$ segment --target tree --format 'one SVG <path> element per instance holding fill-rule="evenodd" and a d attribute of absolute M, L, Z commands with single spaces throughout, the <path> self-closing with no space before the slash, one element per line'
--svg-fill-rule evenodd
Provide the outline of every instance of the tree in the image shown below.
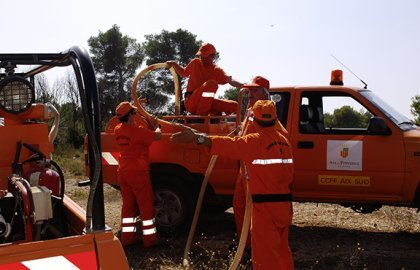
<path fill-rule="evenodd" d="M 35 76 L 35 81 L 34 85 L 35 91 L 35 102 L 44 104 L 49 102 L 50 103 L 57 107 L 58 106 L 63 102 L 63 96 L 61 92 L 60 93 L 61 82 L 56 81 L 53 86 L 54 87 L 50 87 L 47 77 L 44 73 L 42 73 Z"/>
<path fill-rule="evenodd" d="M 174 60 L 178 61 L 180 65 L 185 66 L 195 55 L 199 48 L 202 43 L 202 40 L 196 40 L 196 35 L 193 34 L 186 30 L 179 29 L 174 32 L 171 32 L 164 30 L 159 34 L 155 35 L 145 35 L 146 42 L 143 44 L 147 58 L 146 63 L 148 65 L 152 65 L 150 64 L 165 62 L 169 60 Z"/>
<path fill-rule="evenodd" d="M 119 102 L 130 99 L 130 91 L 131 87 L 127 87 L 127 82 L 133 78 L 137 70 L 142 64 L 144 57 L 144 53 L 141 44 L 137 43 L 135 39 L 121 33 L 119 26 L 113 25 L 108 31 L 104 32 L 99 31 L 99 35 L 88 38 L 88 42 L 92 56 L 92 60 L 98 76 L 98 86 L 100 91 L 101 109 L 102 122 L 106 122 L 113 116 L 115 108 Z"/>
<path fill-rule="evenodd" d="M 239 88 L 231 87 L 227 89 L 222 97 L 222 99 L 225 99 L 237 101 L 239 102 L 239 94 L 240 90 Z M 242 118 L 245 114 L 245 113 L 248 103 L 248 92 L 245 92 L 243 96 L 243 98 L 241 106 L 241 112 Z"/>
<path fill-rule="evenodd" d="M 418 124 L 420 124 L 420 95 L 416 95 L 416 96 L 411 98 L 412 102 L 411 109 L 410 109 L 412 114 L 415 118 L 414 121 Z"/>
<path fill-rule="evenodd" d="M 48 80 L 45 74 L 41 73 L 42 74 L 37 75 L 35 79 L 35 87 L 34 85 L 35 91 L 35 102 L 40 103 L 44 103 L 51 102 L 54 98 L 52 95 L 51 90 L 49 86 Z"/>
<path fill-rule="evenodd" d="M 333 127 L 333 123 L 335 122 L 333 114 L 331 114 L 327 112 L 325 112 L 324 115 L 324 126 L 327 127 Z"/>
<path fill-rule="evenodd" d="M 146 40 L 143 44 L 146 57 L 146 64 L 148 65 L 165 62 L 169 60 L 177 60 L 181 66 L 186 66 L 188 63 L 195 55 L 202 42 L 201 40 L 197 40 L 195 35 L 186 30 L 179 29 L 174 32 L 171 32 L 164 30 L 159 34 L 145 36 Z M 148 109 L 155 113 L 159 112 L 164 113 L 169 111 L 173 111 L 173 101 L 171 104 L 171 100 L 175 94 L 171 76 L 170 73 L 164 70 L 157 70 L 146 75 L 141 82 L 139 94 L 140 94 L 148 100 L 147 105 Z M 179 79 L 182 88 L 185 88 L 185 80 Z"/>
<path fill-rule="evenodd" d="M 82 110 L 80 104 L 80 97 L 79 93 L 76 79 L 73 73 L 68 72 L 65 76 L 55 83 L 56 87 L 55 88 L 59 89 L 60 95 L 64 98 L 59 108 L 60 116 L 60 122 L 59 135 L 58 137 L 60 145 L 64 143 L 74 145 L 72 146 L 76 148 L 80 147 L 83 143 L 85 131 L 84 129 L 83 120 Z"/>
<path fill-rule="evenodd" d="M 344 106 L 334 110 L 334 114 L 324 113 L 324 122 L 325 126 L 329 127 L 340 128 L 365 128 L 368 126 L 369 120 L 371 117 L 371 113 L 362 111 L 358 112 L 350 106 Z"/>
<path fill-rule="evenodd" d="M 233 100 L 237 101 L 239 97 L 239 90 L 241 89 L 232 87 L 228 89 L 227 89 L 222 97 L 224 99 Z"/>

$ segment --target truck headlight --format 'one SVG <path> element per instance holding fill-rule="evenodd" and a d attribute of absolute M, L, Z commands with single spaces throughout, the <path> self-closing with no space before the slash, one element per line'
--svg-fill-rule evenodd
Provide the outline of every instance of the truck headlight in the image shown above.
<path fill-rule="evenodd" d="M 35 97 L 34 89 L 31 83 L 27 80 L 22 77 L 16 76 L 10 76 L 0 81 L 0 107 L 4 110 L 9 113 L 16 114 L 24 111 L 29 108 L 34 101 Z"/>

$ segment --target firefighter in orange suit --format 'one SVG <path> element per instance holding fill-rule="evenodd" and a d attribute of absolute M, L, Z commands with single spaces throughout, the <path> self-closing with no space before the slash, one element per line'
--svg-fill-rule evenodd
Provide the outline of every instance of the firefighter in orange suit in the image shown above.
<path fill-rule="evenodd" d="M 154 124 L 153 130 L 141 125 L 136 125 L 135 117 L 137 109 L 128 102 L 121 102 L 116 109 L 116 114 L 121 123 L 116 126 L 114 131 L 120 154 L 118 170 L 118 180 L 120 185 L 122 196 L 122 206 L 121 241 L 123 245 L 130 245 L 137 242 L 136 224 L 139 216 L 139 221 L 141 221 L 142 237 L 144 247 L 150 247 L 158 244 L 158 237 L 155 222 L 155 211 L 153 203 L 153 193 L 149 173 L 149 163 L 148 150 L 153 141 L 161 139 L 161 134 L 160 130 L 157 126 L 157 120 Z"/>
<path fill-rule="evenodd" d="M 186 143 L 196 142 L 208 147 L 211 154 L 222 155 L 241 160 L 244 164 L 246 177 L 252 200 L 251 234 L 252 238 L 252 262 L 254 270 L 287 269 L 293 269 L 294 265 L 291 251 L 288 244 L 289 227 L 292 221 L 292 212 L 291 195 L 289 187 L 292 181 L 294 168 L 291 146 L 287 138 L 282 135 L 276 128 L 276 110 L 274 102 L 267 100 L 258 100 L 253 107 L 253 120 L 252 127 L 256 132 L 241 136 L 232 137 L 222 136 L 207 137 L 203 134 L 196 133 L 190 129 L 173 134 L 170 139 L 175 142 Z"/>
<path fill-rule="evenodd" d="M 216 99 L 215 96 L 219 84 L 223 85 L 227 83 L 235 87 L 242 87 L 242 84 L 226 74 L 224 70 L 213 63 L 216 53 L 216 49 L 211 43 L 204 43 L 199 49 L 197 53 L 197 57 L 190 61 L 185 68 L 184 68 L 174 61 L 167 61 L 168 67 L 173 67 L 178 74 L 183 77 L 189 77 L 188 83 L 184 100 L 184 104 L 187 111 L 193 114 L 204 115 L 211 114 L 216 115 L 220 115 L 224 112 L 227 114 L 235 113 L 237 108 L 237 101 Z"/>
<path fill-rule="evenodd" d="M 244 135 L 255 132 L 254 126 L 252 125 L 253 121 L 253 115 L 252 108 L 256 101 L 261 100 L 270 100 L 269 88 L 270 90 L 270 82 L 265 77 L 261 76 L 255 76 L 251 83 L 245 84 L 244 83 L 243 87 L 248 89 L 248 109 L 245 115 L 245 118 L 240 131 L 239 134 L 243 136 Z M 240 236 L 242 229 L 245 212 L 246 200 L 246 182 L 244 178 L 244 166 L 242 161 L 240 169 L 235 185 L 235 188 L 233 198 L 233 202 L 234 216 L 237 229 L 237 235 Z M 280 131 L 283 136 L 288 137 L 288 133 L 281 123 L 277 119 L 275 126 Z M 251 243 L 250 237 L 248 235 L 247 242 L 247 246 L 250 247 Z"/>

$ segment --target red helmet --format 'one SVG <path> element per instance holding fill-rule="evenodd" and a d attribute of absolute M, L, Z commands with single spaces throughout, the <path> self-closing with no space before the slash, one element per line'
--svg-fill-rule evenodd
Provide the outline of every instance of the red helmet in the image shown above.
<path fill-rule="evenodd" d="M 265 78 L 261 76 L 258 76 L 254 77 L 251 83 L 245 84 L 242 86 L 246 88 L 258 87 L 262 87 L 268 90 L 269 90 L 270 86 L 270 81 Z"/>
<path fill-rule="evenodd" d="M 208 56 L 216 53 L 216 49 L 215 48 L 212 44 L 208 43 L 204 43 L 199 49 L 196 55 L 203 57 L 207 57 Z"/>
<path fill-rule="evenodd" d="M 116 110 L 115 112 L 117 117 L 122 117 L 129 113 L 132 110 L 137 110 L 137 108 L 129 103 L 128 101 L 123 101 L 125 102 L 121 102 L 116 108 Z"/>

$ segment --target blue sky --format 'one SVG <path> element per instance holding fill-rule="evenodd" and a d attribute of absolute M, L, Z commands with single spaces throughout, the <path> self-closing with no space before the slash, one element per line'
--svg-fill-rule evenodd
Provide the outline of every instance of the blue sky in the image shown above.
<path fill-rule="evenodd" d="M 174 31 L 180 28 L 190 31 L 203 41 L 213 43 L 221 54 L 219 65 L 239 81 L 249 81 L 254 75 L 262 75 L 268 78 L 273 86 L 294 85 L 328 85 L 330 77 L 330 70 L 343 67 L 330 56 L 335 56 L 367 83 L 369 88 L 406 116 L 413 118 L 410 112 L 411 98 L 420 93 L 420 1 L 358 0 L 347 1 L 319 0 L 300 0 L 290 1 L 270 0 L 249 1 L 230 0 L 194 1 L 190 0 L 168 1 L 161 0 L 143 1 L 75 0 L 71 1 L 49 0 L 19 0 L 2 2 L 2 19 L 0 52 L 60 52 L 74 45 L 87 46 L 88 37 L 97 35 L 99 31 L 106 31 L 114 24 L 120 25 L 121 32 L 143 42 L 145 34 L 158 34 L 163 30 Z M 344 69 L 344 84 L 354 86 L 363 86 L 356 78 Z"/>

